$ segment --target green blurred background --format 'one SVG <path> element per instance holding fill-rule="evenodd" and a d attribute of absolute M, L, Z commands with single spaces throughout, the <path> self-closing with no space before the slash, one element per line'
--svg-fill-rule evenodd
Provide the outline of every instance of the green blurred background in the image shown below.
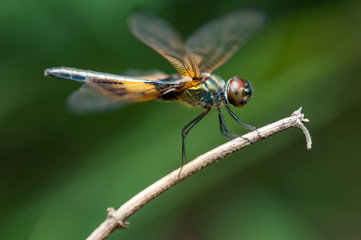
<path fill-rule="evenodd" d="M 207 21 L 241 6 L 255 6 L 264 9 L 270 16 L 269 24 L 222 67 L 215 72 L 226 80 L 237 74 L 251 81 L 255 90 L 254 97 L 246 107 L 235 111 L 242 121 L 259 127 L 288 116 L 300 106 L 311 121 L 307 125 L 313 137 L 313 150 L 307 151 L 301 130 L 292 129 L 240 151 L 198 173 L 151 202 L 128 220 L 131 224 L 129 229 L 116 231 L 109 239 L 303 239 L 361 239 L 361 178 L 360 143 L 361 1 L 285 1 L 173 0 L 121 0 L 103 1 L 99 0 L 19 1 L 1 0 L 0 5 L 0 72 L 1 76 L 0 99 L 0 239 L 84 239 L 106 218 L 106 207 L 118 207 L 154 181 L 180 166 L 180 129 L 203 110 L 188 108 L 176 102 L 150 102 L 133 104 L 113 113 L 90 115 L 76 115 L 65 110 L 66 97 L 80 86 L 77 82 L 46 78 L 42 74 L 47 67 L 66 66 L 120 74 L 129 68 L 142 69 L 159 69 L 168 73 L 174 72 L 171 66 L 160 56 L 131 35 L 125 20 L 135 8 L 141 7 L 161 17 L 173 25 L 184 37 Z M 219 133 L 217 115 L 213 112 L 191 131 L 187 141 L 189 160 L 228 140 Z M 227 116 L 229 128 L 242 135 L 245 131 Z"/>

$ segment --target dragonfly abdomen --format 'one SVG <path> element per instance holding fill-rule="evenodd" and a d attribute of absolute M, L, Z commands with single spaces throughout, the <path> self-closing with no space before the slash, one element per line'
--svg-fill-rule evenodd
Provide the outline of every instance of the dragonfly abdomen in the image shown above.
<path fill-rule="evenodd" d="M 80 69 L 65 67 L 53 67 L 55 68 L 50 68 L 45 70 L 45 76 L 51 76 L 60 78 L 67 79 L 79 82 L 87 82 L 87 79 L 96 79 L 109 80 L 107 79 L 116 80 L 120 80 L 122 81 L 126 79 L 126 77 L 107 73 L 96 72 L 88 70 L 84 70 Z"/>
<path fill-rule="evenodd" d="M 46 69 L 45 72 L 45 76 L 50 76 L 67 79 L 80 82 L 86 82 L 86 81 L 88 74 L 89 71 L 85 70 L 75 69 L 77 68 L 61 67 L 53 67 L 55 68 Z"/>

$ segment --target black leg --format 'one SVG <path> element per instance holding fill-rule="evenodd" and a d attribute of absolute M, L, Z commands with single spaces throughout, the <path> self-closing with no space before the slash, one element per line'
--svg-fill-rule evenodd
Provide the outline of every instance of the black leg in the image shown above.
<path fill-rule="evenodd" d="M 231 139 L 238 137 L 240 137 L 240 136 L 230 133 L 227 128 L 225 122 L 220 108 L 216 109 L 218 110 L 218 114 L 219 120 L 220 130 L 223 135 Z"/>
<path fill-rule="evenodd" d="M 253 141 L 251 141 L 247 138 L 240 136 L 234 134 L 229 132 L 227 128 L 221 111 L 219 107 L 218 110 L 218 112 L 220 125 L 220 129 L 222 134 L 227 137 L 231 139 L 238 137 L 242 138 L 253 144 Z M 242 123 L 237 117 L 229 108 L 225 102 L 224 106 L 225 105 L 228 112 L 237 122 L 251 130 L 256 130 L 256 127 L 255 127 Z"/>
<path fill-rule="evenodd" d="M 251 131 L 256 130 L 256 127 L 249 125 L 246 124 L 240 121 L 236 115 L 232 112 L 226 103 L 225 101 L 224 104 L 224 105 L 229 114 L 240 124 L 245 127 L 251 130 Z"/>
<path fill-rule="evenodd" d="M 205 116 L 209 113 L 211 109 L 210 108 L 198 116 L 185 126 L 182 130 L 182 166 L 187 162 L 186 158 L 185 147 L 185 138 L 191 129 Z"/>

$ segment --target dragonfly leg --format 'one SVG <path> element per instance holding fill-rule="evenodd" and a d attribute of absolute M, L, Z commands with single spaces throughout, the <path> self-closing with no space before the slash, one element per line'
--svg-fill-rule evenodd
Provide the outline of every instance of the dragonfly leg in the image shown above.
<path fill-rule="evenodd" d="M 187 162 L 185 150 L 185 138 L 191 129 L 205 116 L 209 113 L 211 109 L 210 108 L 198 116 L 185 126 L 182 130 L 182 167 Z"/>
<path fill-rule="evenodd" d="M 239 136 L 229 132 L 227 127 L 226 126 L 223 116 L 223 115 L 220 108 L 216 109 L 218 110 L 218 114 L 219 120 L 220 130 L 223 135 L 231 139 L 238 137 L 239 137 Z"/>
<path fill-rule="evenodd" d="M 221 111 L 219 107 L 218 109 L 221 133 L 227 137 L 231 139 L 238 137 L 243 138 L 252 144 L 255 143 L 247 138 L 230 133 L 227 128 Z M 250 129 L 251 130 L 256 130 L 256 127 L 242 123 L 238 118 L 229 108 L 225 103 L 225 106 L 229 114 L 240 124 Z"/>
<path fill-rule="evenodd" d="M 256 127 L 246 124 L 240 121 L 236 115 L 232 112 L 226 103 L 224 103 L 224 105 L 229 114 L 240 124 L 245 127 L 251 130 L 251 131 L 256 130 Z"/>

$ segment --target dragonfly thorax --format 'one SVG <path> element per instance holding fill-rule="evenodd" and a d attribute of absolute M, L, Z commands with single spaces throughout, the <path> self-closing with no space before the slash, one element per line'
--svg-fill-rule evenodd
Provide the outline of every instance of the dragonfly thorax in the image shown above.
<path fill-rule="evenodd" d="M 209 75 L 207 79 L 203 79 L 199 84 L 193 87 L 189 88 L 185 88 L 181 90 L 181 91 L 177 93 L 177 99 L 183 102 L 192 106 L 195 106 L 207 108 L 218 108 L 221 104 L 224 98 L 224 81 L 217 76 L 213 75 Z"/>

